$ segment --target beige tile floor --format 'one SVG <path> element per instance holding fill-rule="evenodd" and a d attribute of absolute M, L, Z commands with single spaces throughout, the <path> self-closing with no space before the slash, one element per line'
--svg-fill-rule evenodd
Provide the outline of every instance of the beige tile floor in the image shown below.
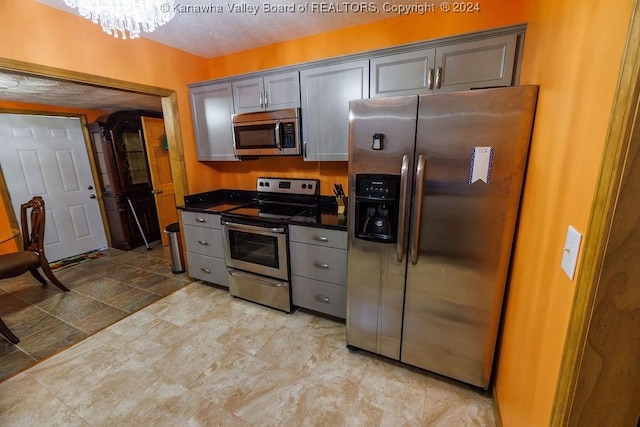
<path fill-rule="evenodd" d="M 159 242 L 155 242 L 149 252 L 143 246 L 128 252 L 112 249 L 101 251 L 103 257 L 53 272 L 72 291 L 64 292 L 51 284 L 44 287 L 28 273 L 15 278 L 0 280 L 0 316 L 8 326 L 21 340 L 17 346 L 0 336 L 0 381 L 41 361 L 121 319 L 185 286 L 191 282 L 184 274 L 172 274 L 170 266 L 170 254 L 167 247 L 159 246 Z"/>
<path fill-rule="evenodd" d="M 213 426 L 495 426 L 491 398 L 467 387 L 361 352 L 345 348 L 345 324 L 297 310 L 294 314 L 286 314 L 231 297 L 226 291 L 198 283 L 192 283 L 0 384 L 0 426 L 46 425 L 83 426 Z"/>

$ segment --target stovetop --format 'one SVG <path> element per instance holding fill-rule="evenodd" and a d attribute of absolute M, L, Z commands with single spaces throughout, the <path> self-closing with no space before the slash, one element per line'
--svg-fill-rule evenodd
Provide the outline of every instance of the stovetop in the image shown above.
<path fill-rule="evenodd" d="M 256 199 L 252 203 L 237 206 L 229 210 L 224 211 L 222 215 L 227 219 L 231 218 L 250 219 L 269 222 L 285 222 L 291 217 L 303 215 L 306 211 L 317 210 L 319 187 L 319 181 L 311 179 L 258 178 Z"/>
<path fill-rule="evenodd" d="M 289 204 L 262 202 L 255 202 L 248 205 L 235 208 L 228 211 L 224 212 L 224 216 L 234 216 L 254 218 L 265 219 L 285 220 L 303 213 L 304 212 L 313 208 L 312 206 L 304 206 Z"/>

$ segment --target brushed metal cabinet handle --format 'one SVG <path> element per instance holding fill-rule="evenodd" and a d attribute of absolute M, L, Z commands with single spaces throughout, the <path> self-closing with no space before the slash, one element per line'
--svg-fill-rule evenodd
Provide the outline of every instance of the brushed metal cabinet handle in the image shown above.
<path fill-rule="evenodd" d="M 441 88 L 442 78 L 442 67 L 438 67 L 436 71 L 435 83 L 436 89 L 440 89 Z"/>
<path fill-rule="evenodd" d="M 316 294 L 313 298 L 319 302 L 329 304 L 330 302 L 330 298 L 326 296 L 320 294 Z"/>
<path fill-rule="evenodd" d="M 203 218 L 199 217 L 194 219 L 196 220 L 195 221 L 200 223 L 204 223 L 207 221 Z"/>
<path fill-rule="evenodd" d="M 197 240 L 198 243 L 204 246 L 208 246 L 210 244 L 206 241 L 200 240 Z"/>
<path fill-rule="evenodd" d="M 323 236 L 314 235 L 312 236 L 313 240 L 315 240 L 321 242 L 327 242 L 330 240 L 327 237 Z"/>
<path fill-rule="evenodd" d="M 433 90 L 433 68 L 429 68 L 428 72 L 427 81 L 427 88 L 431 90 L 432 88 Z"/>
<path fill-rule="evenodd" d="M 206 273 L 209 274 L 211 273 L 211 270 L 204 267 L 201 267 L 200 269 L 201 271 Z"/>
<path fill-rule="evenodd" d="M 329 269 L 329 265 L 325 263 L 315 262 L 314 263 L 314 267 L 321 269 L 324 269 L 328 270 Z"/>

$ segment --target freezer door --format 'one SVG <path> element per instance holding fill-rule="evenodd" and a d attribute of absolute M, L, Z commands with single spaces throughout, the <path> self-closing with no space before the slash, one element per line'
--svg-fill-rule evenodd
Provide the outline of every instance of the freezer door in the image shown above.
<path fill-rule="evenodd" d="M 417 96 L 399 97 L 352 101 L 350 112 L 348 250 L 347 309 L 347 344 L 399 360 L 400 349 L 405 278 L 411 182 L 418 100 Z M 385 174 L 402 176 L 400 185 L 398 237 L 396 243 L 380 243 L 367 241 L 356 238 L 356 174 Z"/>
<path fill-rule="evenodd" d="M 410 234 L 401 361 L 483 388 L 489 385 L 498 328 L 534 114 L 538 87 L 514 87 L 420 96 L 416 150 L 416 181 Z"/>

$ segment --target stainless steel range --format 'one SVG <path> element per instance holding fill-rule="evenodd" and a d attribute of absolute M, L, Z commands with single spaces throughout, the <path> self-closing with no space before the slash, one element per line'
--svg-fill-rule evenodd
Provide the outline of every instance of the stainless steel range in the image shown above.
<path fill-rule="evenodd" d="M 222 218 L 223 237 L 225 244 L 225 257 L 229 278 L 229 290 L 232 295 L 287 312 L 292 312 L 288 242 L 287 219 L 315 209 L 319 192 L 319 180 L 310 179 L 258 178 L 257 183 L 258 194 L 254 202 L 223 213 Z"/>

